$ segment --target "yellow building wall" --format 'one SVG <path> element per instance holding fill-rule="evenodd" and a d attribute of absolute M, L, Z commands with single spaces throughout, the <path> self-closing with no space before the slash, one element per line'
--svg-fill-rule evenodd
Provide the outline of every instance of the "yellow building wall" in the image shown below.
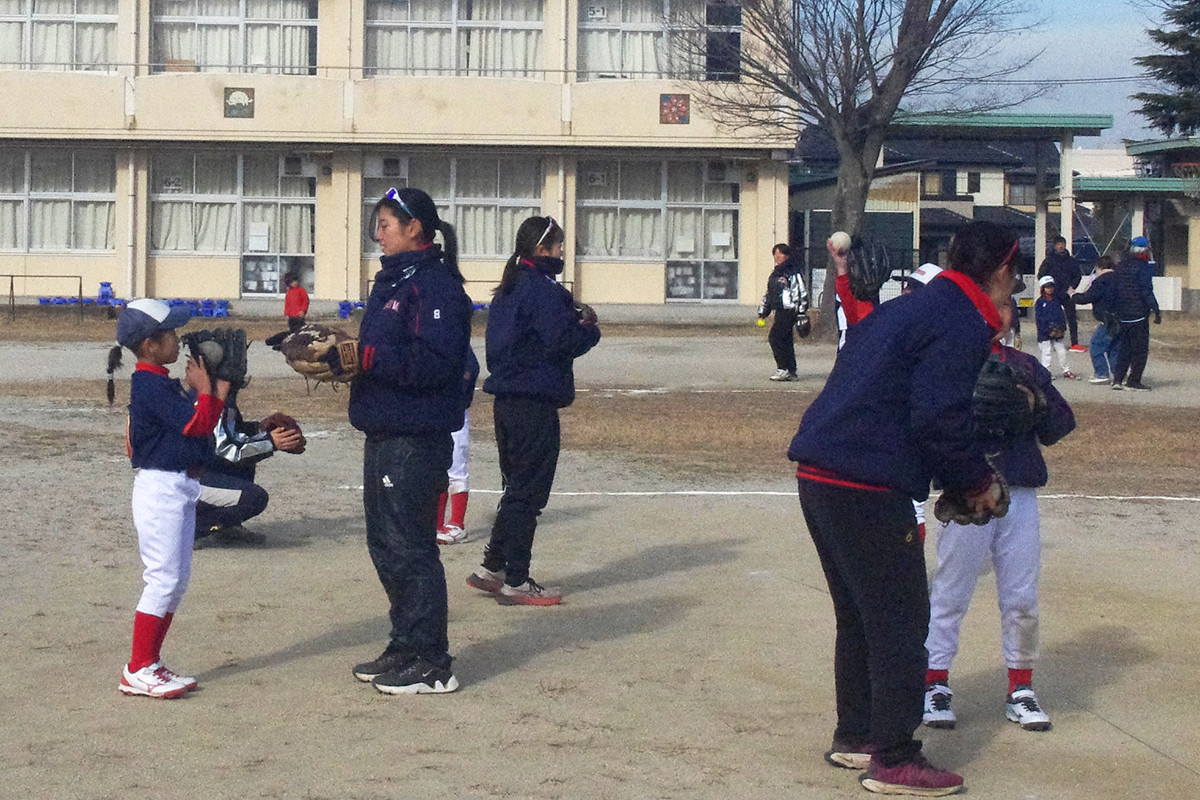
<path fill-rule="evenodd" d="M 196 299 L 221 298 L 237 298 L 240 294 L 240 260 L 237 256 L 207 257 L 166 255 L 154 255 L 147 258 L 147 270 L 146 295 L 150 297 Z"/>
<path fill-rule="evenodd" d="M 665 264 L 647 263 L 631 263 L 587 261 L 578 263 L 575 284 L 576 295 L 590 304 L 616 303 L 625 304 L 665 304 Z"/>

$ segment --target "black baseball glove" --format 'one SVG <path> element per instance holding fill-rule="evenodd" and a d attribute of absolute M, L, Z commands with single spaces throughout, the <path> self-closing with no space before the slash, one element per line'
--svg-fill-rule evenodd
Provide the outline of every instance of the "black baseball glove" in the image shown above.
<path fill-rule="evenodd" d="M 851 292 L 860 301 L 876 301 L 881 286 L 891 277 L 891 268 L 886 250 L 881 247 L 866 247 L 858 237 L 854 237 L 847 261 L 848 275 Z"/>
<path fill-rule="evenodd" d="M 796 327 L 797 325 L 797 333 L 800 338 L 806 338 L 811 334 L 812 328 L 812 324 L 809 316 L 805 313 L 800 313 L 797 318 Z"/>
<path fill-rule="evenodd" d="M 201 357 L 212 379 L 229 381 L 231 388 L 236 391 L 246 384 L 248 342 L 244 330 L 239 328 L 220 327 L 189 332 L 180 337 L 181 344 L 186 347 L 190 356 L 194 359 Z"/>
<path fill-rule="evenodd" d="M 951 492 L 943 492 L 936 502 L 934 512 L 936 518 L 943 522 L 953 522 L 963 525 L 982 525 L 994 518 L 1001 518 L 1006 515 L 1010 504 L 1010 495 L 1007 483 L 999 472 L 994 472 L 988 490 L 996 504 L 993 511 L 972 511 L 965 496 Z"/>
<path fill-rule="evenodd" d="M 1026 434 L 1033 429 L 1037 416 L 1046 409 L 1046 401 L 1044 395 L 1037 387 L 1032 377 L 994 356 L 987 360 L 977 380 L 973 396 L 973 409 L 980 437 L 990 441 L 1010 441 Z"/>

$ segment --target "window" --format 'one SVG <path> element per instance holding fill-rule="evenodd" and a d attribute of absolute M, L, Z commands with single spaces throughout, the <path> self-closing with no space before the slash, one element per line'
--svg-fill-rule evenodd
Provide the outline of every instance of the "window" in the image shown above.
<path fill-rule="evenodd" d="M 364 170 L 364 253 L 379 253 L 378 245 L 371 239 L 371 215 L 375 204 L 389 188 L 411 186 L 427 191 L 437 204 L 440 217 L 454 224 L 462 256 L 506 257 L 512 253 L 517 229 L 526 217 L 541 214 L 543 176 L 540 158 L 457 157 L 420 156 L 405 159 L 397 155 L 367 158 Z"/>
<path fill-rule="evenodd" d="M 738 80 L 740 70 L 741 6 L 732 0 L 583 0 L 580 5 L 579 32 L 579 80 L 625 78 L 683 78 L 715 80 Z"/>
<path fill-rule="evenodd" d="M 725 161 L 580 160 L 577 173 L 578 208 L 576 249 L 580 258 L 666 262 L 667 299 L 688 300 L 737 300 L 738 219 L 741 175 L 736 165 Z"/>
<path fill-rule="evenodd" d="M 0 251 L 114 251 L 116 183 L 116 155 L 110 151 L 86 151 L 38 150 L 26 151 L 8 149 L 0 151 Z"/>
<path fill-rule="evenodd" d="M 966 194 L 975 194 L 981 192 L 981 173 L 976 171 L 969 171 L 967 174 L 967 185 Z"/>
<path fill-rule="evenodd" d="M 300 174 L 292 175 L 291 163 L 294 158 L 277 154 L 171 153 L 155 155 L 151 167 L 151 250 L 157 254 L 176 253 L 199 254 L 240 254 L 242 263 L 242 290 L 244 294 L 277 294 L 284 290 L 279 277 L 290 270 L 299 273 L 305 283 L 313 268 L 316 178 L 304 175 L 305 159 L 299 158 Z"/>
<path fill-rule="evenodd" d="M 1036 206 L 1036 186 L 1033 184 L 1023 184 L 1013 183 L 1008 185 L 1008 204 L 1014 206 Z"/>
<path fill-rule="evenodd" d="M 118 0 L 0 0 L 0 68 L 26 68 L 42 70 L 86 70 L 111 71 L 115 69 Z"/>
<path fill-rule="evenodd" d="M 154 0 L 152 4 L 151 69 L 158 72 L 238 72 L 316 75 L 318 0 Z"/>
<path fill-rule="evenodd" d="M 366 0 L 365 74 L 369 76 L 406 75 L 459 75 L 540 78 L 542 73 L 543 0 Z"/>

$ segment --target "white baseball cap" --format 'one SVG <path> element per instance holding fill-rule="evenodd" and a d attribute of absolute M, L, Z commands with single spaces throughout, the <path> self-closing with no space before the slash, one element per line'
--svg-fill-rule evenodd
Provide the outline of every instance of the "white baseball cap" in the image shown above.
<path fill-rule="evenodd" d="M 153 336 L 161 331 L 173 330 L 185 324 L 191 318 L 191 309 L 186 305 L 171 306 L 161 300 L 145 298 L 129 302 L 118 319 L 117 334 L 118 343 L 136 352 L 144 340 Z"/>
<path fill-rule="evenodd" d="M 1054 278 L 1049 275 L 1045 275 L 1040 278 L 1038 282 L 1039 287 L 1043 287 L 1047 285 L 1054 285 L 1055 283 Z"/>

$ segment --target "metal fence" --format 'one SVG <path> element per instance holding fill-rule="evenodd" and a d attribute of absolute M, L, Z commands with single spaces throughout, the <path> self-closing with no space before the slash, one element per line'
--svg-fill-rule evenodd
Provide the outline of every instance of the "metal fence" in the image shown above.
<path fill-rule="evenodd" d="M 84 319 L 83 286 L 83 277 L 79 275 L 51 275 L 5 274 L 0 276 L 9 278 L 10 285 L 9 290 L 9 302 L 10 320 L 15 320 L 15 280 L 19 278 L 26 280 L 74 280 L 77 284 L 77 290 L 76 297 L 80 322 Z"/>

